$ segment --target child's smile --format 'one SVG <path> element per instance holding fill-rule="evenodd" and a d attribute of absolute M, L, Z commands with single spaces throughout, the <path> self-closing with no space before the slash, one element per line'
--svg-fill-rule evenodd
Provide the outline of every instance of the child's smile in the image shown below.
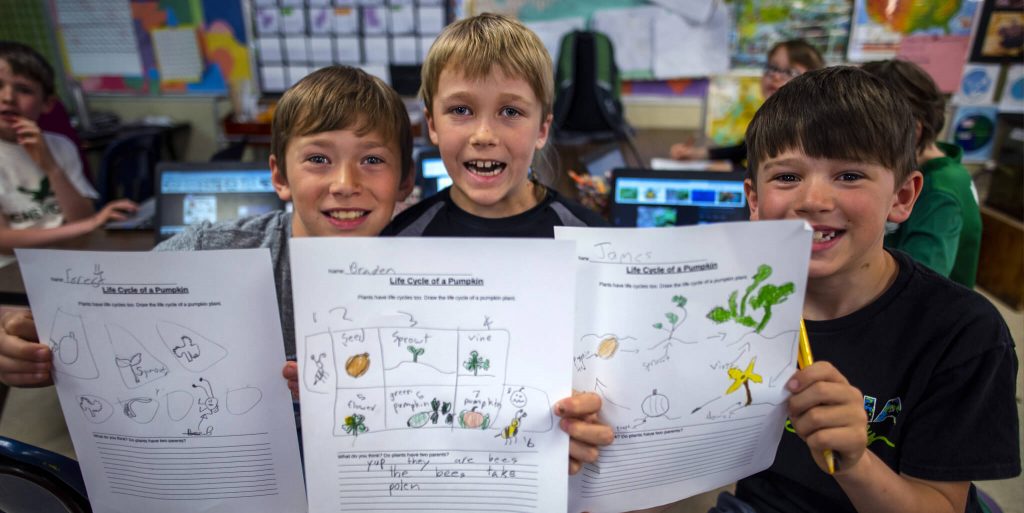
<path fill-rule="evenodd" d="M 491 177 L 496 176 L 505 170 L 507 164 L 502 162 L 487 160 L 474 160 L 465 162 L 464 165 L 470 172 L 478 176 L 485 177 Z"/>
<path fill-rule="evenodd" d="M 551 116 L 544 115 L 542 105 L 528 83 L 523 79 L 509 77 L 496 65 L 484 78 L 470 79 L 447 67 L 438 80 L 437 95 L 427 110 L 428 127 L 431 141 L 438 146 L 447 171 L 452 179 L 451 198 L 458 207 L 477 216 L 491 218 L 507 217 L 524 212 L 538 204 L 528 178 L 534 153 L 546 143 Z"/>
<path fill-rule="evenodd" d="M 399 151 L 394 142 L 386 142 L 376 133 L 360 135 L 349 128 L 303 136 L 296 136 L 289 142 L 286 154 L 287 167 L 283 170 L 272 158 L 273 180 L 279 195 L 285 200 L 292 200 L 294 212 L 292 222 L 293 236 L 334 236 L 343 235 L 376 236 L 391 219 L 395 203 L 408 192 L 402 186 Z"/>
<path fill-rule="evenodd" d="M 909 215 L 909 207 L 903 203 L 901 189 L 895 189 L 893 171 L 879 165 L 809 157 L 799 151 L 790 150 L 768 159 L 758 167 L 756 191 L 748 187 L 752 219 L 804 219 L 813 227 L 812 250 L 809 275 L 811 279 L 834 277 L 844 275 L 853 276 L 865 269 L 881 269 L 878 260 L 886 257 L 881 247 L 886 219 L 897 222 Z"/>

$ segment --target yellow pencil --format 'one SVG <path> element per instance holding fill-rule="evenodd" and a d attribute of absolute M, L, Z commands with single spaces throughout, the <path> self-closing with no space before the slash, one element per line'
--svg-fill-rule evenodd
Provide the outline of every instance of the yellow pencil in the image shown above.
<path fill-rule="evenodd" d="M 798 368 L 802 369 L 813 364 L 813 358 L 810 347 L 809 340 L 803 319 L 801 317 L 800 324 L 798 350 Z M 835 471 L 835 461 L 832 449 L 825 449 L 823 455 L 830 475 L 833 475 Z"/>

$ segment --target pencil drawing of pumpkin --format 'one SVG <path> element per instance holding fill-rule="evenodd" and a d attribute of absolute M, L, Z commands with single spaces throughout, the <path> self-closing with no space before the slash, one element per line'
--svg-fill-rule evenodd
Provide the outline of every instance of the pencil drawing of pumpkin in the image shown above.
<path fill-rule="evenodd" d="M 641 408 L 644 414 L 650 417 L 658 417 L 664 415 L 669 410 L 669 399 L 664 395 L 658 394 L 656 389 L 654 389 L 651 395 L 647 396 L 642 403 Z"/>
<path fill-rule="evenodd" d="M 600 342 L 597 350 L 597 354 L 600 358 L 605 359 L 611 358 L 617 351 L 619 344 L 617 338 L 613 336 L 609 336 Z"/>
<path fill-rule="evenodd" d="M 476 407 L 473 407 L 470 411 L 463 410 L 459 416 L 459 422 L 461 427 L 471 429 L 486 429 L 489 425 L 489 415 L 485 415 L 480 412 L 476 411 Z"/>
<path fill-rule="evenodd" d="M 363 353 L 361 354 L 353 355 L 347 359 L 345 367 L 347 374 L 354 378 L 358 378 L 364 374 L 368 370 L 370 363 L 369 353 Z"/>

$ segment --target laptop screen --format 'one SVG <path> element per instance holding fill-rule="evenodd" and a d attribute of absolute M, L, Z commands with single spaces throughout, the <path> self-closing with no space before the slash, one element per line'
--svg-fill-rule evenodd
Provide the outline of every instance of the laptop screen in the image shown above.
<path fill-rule="evenodd" d="M 416 181 L 421 190 L 421 197 L 426 198 L 451 185 L 452 181 L 448 174 L 444 164 L 437 149 L 431 148 L 420 151 L 417 157 L 418 169 Z"/>
<path fill-rule="evenodd" d="M 611 222 L 614 226 L 643 227 L 679 226 L 750 219 L 743 184 L 746 172 L 700 172 L 617 169 L 613 171 L 613 180 L 611 208 Z"/>
<path fill-rule="evenodd" d="M 284 204 L 277 195 L 272 185 L 270 168 L 254 163 L 232 163 L 214 162 L 197 164 L 177 163 L 161 163 L 158 169 L 156 226 L 158 242 L 169 238 L 185 229 L 189 225 L 204 221 L 213 223 L 257 215 L 284 208 Z"/>

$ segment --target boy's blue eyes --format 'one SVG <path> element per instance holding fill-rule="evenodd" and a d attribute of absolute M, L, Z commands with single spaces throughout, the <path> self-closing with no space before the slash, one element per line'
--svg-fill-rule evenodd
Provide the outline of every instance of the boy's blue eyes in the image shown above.
<path fill-rule="evenodd" d="M 507 117 L 517 117 L 523 115 L 522 111 L 513 107 L 503 107 L 500 111 L 500 115 Z M 471 108 L 464 106 L 457 106 L 449 109 L 451 113 L 462 116 L 472 114 Z"/>
<path fill-rule="evenodd" d="M 330 164 L 330 160 L 324 155 L 311 155 L 305 159 L 306 161 L 320 165 Z M 363 158 L 360 162 L 362 164 L 375 165 L 384 163 L 385 161 L 381 158 L 377 156 L 368 156 Z"/>
<path fill-rule="evenodd" d="M 772 177 L 771 180 L 776 181 L 790 183 L 798 181 L 801 178 L 795 174 L 786 173 L 784 174 L 779 174 Z M 841 181 L 856 181 L 862 179 L 863 175 L 857 172 L 844 172 L 839 175 L 838 179 Z"/>

